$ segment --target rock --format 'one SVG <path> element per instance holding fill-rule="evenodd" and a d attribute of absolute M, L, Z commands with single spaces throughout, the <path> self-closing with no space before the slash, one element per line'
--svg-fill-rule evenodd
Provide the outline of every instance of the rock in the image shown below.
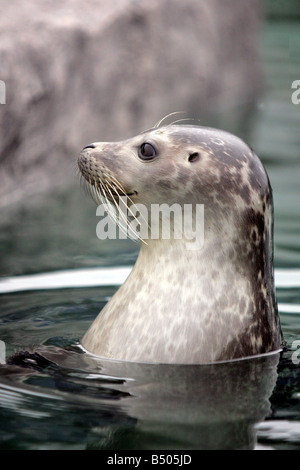
<path fill-rule="evenodd" d="M 1 65 L 0 78 L 6 84 L 6 104 L 0 104 L 0 207 L 19 200 L 28 194 L 52 188 L 59 184 L 67 184 L 74 176 L 77 155 L 82 147 L 94 141 L 117 140 L 131 136 L 152 126 L 167 113 L 184 110 L 191 117 L 206 119 L 210 116 L 253 103 L 260 87 L 260 68 L 258 55 L 257 32 L 261 15 L 258 0 L 214 0 L 209 2 L 202 0 L 132 0 L 98 1 L 94 0 L 28 1 L 15 0 L 7 3 L 1 17 L 0 61 Z"/>

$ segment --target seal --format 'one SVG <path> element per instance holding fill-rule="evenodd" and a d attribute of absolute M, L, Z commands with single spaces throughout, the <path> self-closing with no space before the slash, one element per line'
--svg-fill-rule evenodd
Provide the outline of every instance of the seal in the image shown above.
<path fill-rule="evenodd" d="M 190 364 L 207 363 L 247 357 L 278 350 L 281 346 L 282 337 L 275 292 L 273 268 L 273 205 L 272 192 L 268 176 L 260 160 L 249 146 L 239 138 L 225 131 L 197 126 L 173 124 L 148 130 L 130 139 L 119 142 L 96 142 L 84 148 L 78 158 L 79 169 L 94 194 L 119 208 L 116 197 L 123 196 L 129 199 L 128 207 L 132 210 L 141 204 L 149 210 L 155 205 L 178 205 L 183 209 L 187 204 L 204 206 L 203 239 L 196 249 L 189 249 L 190 236 L 175 237 L 174 223 L 169 236 L 143 237 L 138 257 L 129 277 L 105 306 L 82 338 L 82 346 L 89 352 L 105 358 L 137 362 Z"/>

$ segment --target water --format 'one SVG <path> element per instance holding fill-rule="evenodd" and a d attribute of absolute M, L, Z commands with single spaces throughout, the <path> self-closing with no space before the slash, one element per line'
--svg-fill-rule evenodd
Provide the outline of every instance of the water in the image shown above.
<path fill-rule="evenodd" d="M 300 107 L 291 103 L 291 82 L 300 78 L 299 52 L 293 45 L 299 41 L 299 24 L 274 22 L 265 25 L 262 38 L 266 80 L 265 92 L 261 97 L 255 117 L 244 136 L 262 159 L 272 182 L 275 206 L 275 254 L 276 284 L 282 327 L 289 349 L 284 353 L 224 364 L 196 366 L 180 366 L 142 365 L 104 361 L 83 354 L 77 343 L 98 313 L 128 274 L 136 258 L 138 246 L 129 241 L 98 241 L 95 235 L 96 224 L 95 207 L 90 199 L 84 197 L 76 180 L 72 192 L 29 199 L 12 214 L 2 214 L 0 284 L 0 361 L 20 351 L 32 351 L 31 357 L 21 356 L 22 365 L 0 365 L 0 449 L 193 449 L 226 448 L 300 449 L 300 353 L 293 349 L 300 340 L 300 221 L 299 213 L 300 182 Z"/>

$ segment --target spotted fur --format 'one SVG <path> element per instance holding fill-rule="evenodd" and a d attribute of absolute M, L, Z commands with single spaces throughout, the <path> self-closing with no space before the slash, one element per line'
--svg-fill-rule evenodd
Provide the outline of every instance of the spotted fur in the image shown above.
<path fill-rule="evenodd" d="M 86 180 L 94 186 L 113 177 L 119 182 L 125 193 L 133 194 L 133 203 L 142 203 L 148 207 L 155 203 L 204 204 L 205 218 L 204 245 L 200 250 L 192 251 L 186 250 L 186 240 L 147 240 L 141 247 L 137 261 L 129 277 L 100 313 L 82 339 L 83 346 L 89 351 L 100 356 L 128 361 L 170 363 L 202 363 L 239 358 L 269 352 L 280 348 L 282 338 L 275 294 L 273 270 L 273 213 L 272 190 L 264 167 L 253 151 L 240 139 L 226 132 L 210 128 L 174 125 L 147 131 L 131 139 L 115 143 L 96 143 L 82 151 L 78 160 L 79 167 Z M 138 147 L 145 142 L 154 144 L 158 155 L 151 161 L 142 161 L 138 155 Z M 200 158 L 190 163 L 188 156 L 197 152 Z"/>

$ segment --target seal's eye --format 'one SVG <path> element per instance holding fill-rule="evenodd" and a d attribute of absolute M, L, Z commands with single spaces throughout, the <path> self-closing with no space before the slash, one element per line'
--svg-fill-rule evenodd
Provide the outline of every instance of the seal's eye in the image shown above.
<path fill-rule="evenodd" d="M 156 151 L 154 147 L 151 144 L 147 143 L 143 143 L 139 148 L 138 152 L 139 156 L 142 160 L 149 160 L 153 159 L 156 155 Z"/>

